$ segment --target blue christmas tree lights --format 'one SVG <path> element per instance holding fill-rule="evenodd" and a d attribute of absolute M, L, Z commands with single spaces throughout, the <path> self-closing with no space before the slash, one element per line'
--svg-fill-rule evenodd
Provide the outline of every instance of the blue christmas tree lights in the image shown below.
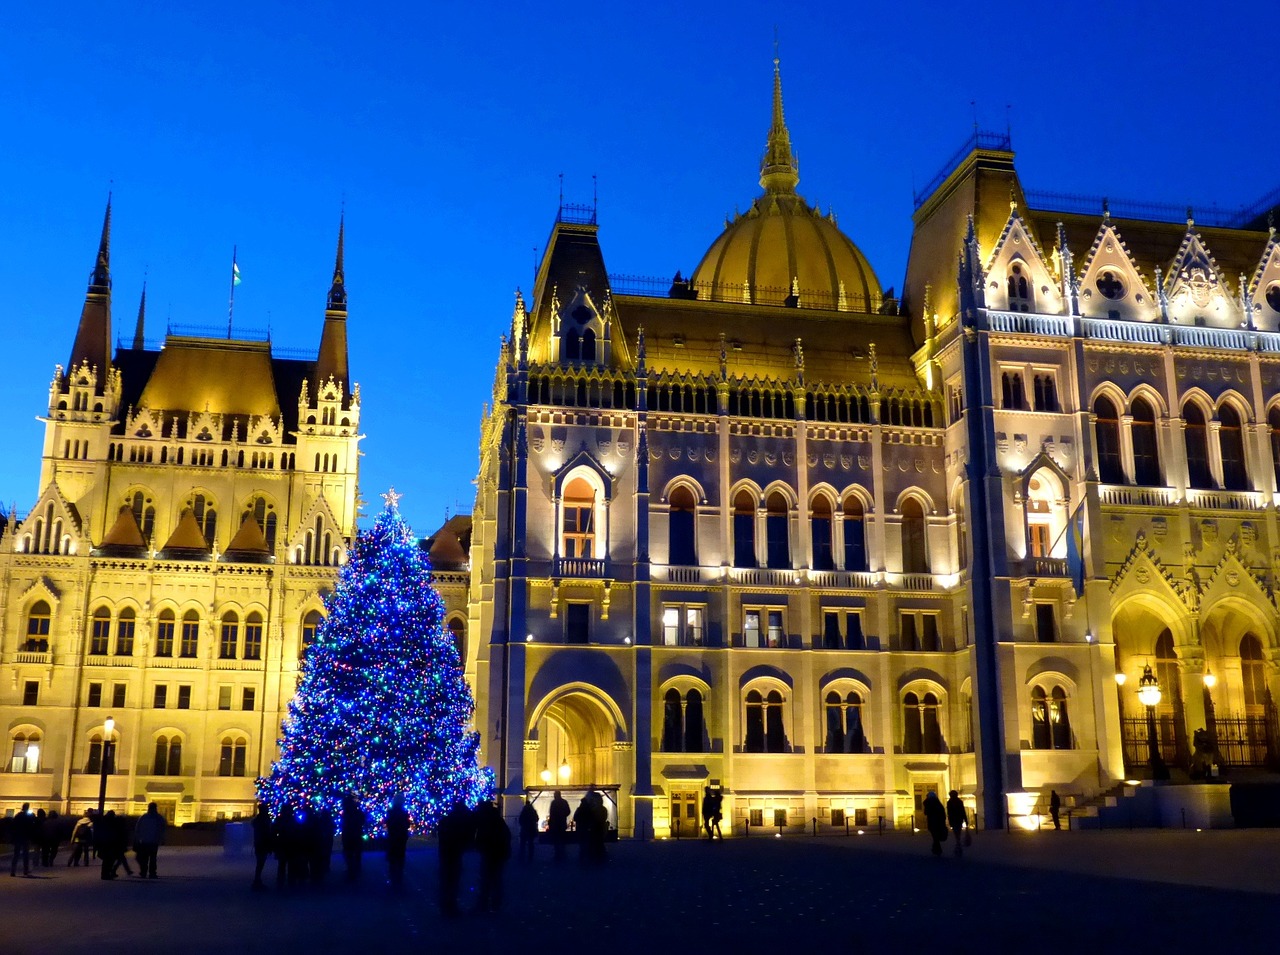
<path fill-rule="evenodd" d="M 275 816 L 287 807 L 304 812 L 326 809 L 338 820 L 343 796 L 352 794 L 365 812 L 372 832 L 380 832 L 393 797 L 402 793 L 415 832 L 431 831 L 457 800 L 472 806 L 494 793 L 493 771 L 478 765 L 479 735 L 469 729 L 475 704 L 452 636 L 445 626 L 443 603 L 432 585 L 429 560 L 397 508 L 398 496 L 392 489 L 372 529 L 357 536 L 334 592 L 326 600 L 327 615 L 302 663 L 301 680 L 283 726 L 280 755 L 268 775 L 258 780 L 258 794 Z"/>

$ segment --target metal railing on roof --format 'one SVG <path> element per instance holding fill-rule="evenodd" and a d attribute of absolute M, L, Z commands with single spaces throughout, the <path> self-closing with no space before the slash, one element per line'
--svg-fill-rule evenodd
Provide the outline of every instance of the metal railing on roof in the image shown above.
<path fill-rule="evenodd" d="M 593 225 L 597 224 L 597 211 L 595 205 L 575 204 L 568 204 L 562 203 L 559 208 L 556 222 L 574 224 Z"/>
<path fill-rule="evenodd" d="M 792 290 L 786 287 L 752 286 L 736 282 L 694 282 L 678 277 L 674 279 L 626 274 L 609 274 L 610 289 L 615 294 L 743 304 L 789 305 L 793 307 L 867 313 L 879 313 L 882 303 L 880 299 L 870 300 L 864 295 L 848 292 L 843 296 L 801 288 L 792 300 Z"/>
<path fill-rule="evenodd" d="M 193 337 L 242 341 L 271 342 L 271 329 L 235 328 L 230 335 L 227 328 L 223 326 L 192 325 L 169 323 L 166 327 L 166 335 L 172 336 Z"/>
<path fill-rule="evenodd" d="M 976 129 L 971 135 L 943 165 L 935 176 L 929 180 L 921 190 L 913 191 L 914 207 L 918 209 L 962 162 L 974 149 L 982 149 L 1012 151 L 1010 134 Z"/>

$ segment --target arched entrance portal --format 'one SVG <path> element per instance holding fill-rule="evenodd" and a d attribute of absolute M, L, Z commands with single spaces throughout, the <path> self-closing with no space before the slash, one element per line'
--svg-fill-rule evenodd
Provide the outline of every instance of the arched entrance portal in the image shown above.
<path fill-rule="evenodd" d="M 1161 693 L 1159 705 L 1154 708 L 1156 743 L 1160 756 L 1167 766 L 1187 766 L 1189 753 L 1183 664 L 1180 660 L 1174 633 L 1175 619 L 1145 601 L 1129 599 L 1114 615 L 1112 627 L 1116 642 L 1116 666 L 1121 727 L 1126 771 L 1133 775 L 1140 775 L 1151 767 L 1151 729 L 1147 709 L 1137 698 L 1140 681 L 1148 665 L 1158 681 Z"/>

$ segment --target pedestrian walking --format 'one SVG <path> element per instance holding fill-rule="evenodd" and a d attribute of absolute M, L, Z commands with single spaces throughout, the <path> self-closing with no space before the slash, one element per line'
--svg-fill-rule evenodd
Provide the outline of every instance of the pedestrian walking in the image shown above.
<path fill-rule="evenodd" d="M 701 810 L 703 823 L 703 827 L 707 835 L 709 841 L 714 839 L 714 835 L 712 817 L 715 810 L 715 801 L 710 785 L 704 788 L 704 794 L 701 803 Z"/>
<path fill-rule="evenodd" d="M 34 818 L 30 839 L 30 843 L 35 855 L 35 866 L 44 866 L 45 850 L 48 838 L 47 813 L 42 807 L 36 811 Z"/>
<path fill-rule="evenodd" d="M 723 816 L 723 793 L 718 790 L 712 792 L 713 804 L 711 818 L 711 829 L 717 839 L 723 840 L 723 835 L 721 829 L 721 824 Z"/>
<path fill-rule="evenodd" d="M 571 811 L 569 804 L 563 797 L 560 790 L 556 790 L 549 808 L 548 821 L 548 831 L 554 847 L 554 859 L 559 862 L 564 856 L 564 846 L 566 841 L 568 821 Z"/>
<path fill-rule="evenodd" d="M 938 857 L 942 857 L 942 849 L 941 845 L 947 838 L 947 815 L 944 807 L 936 792 L 930 791 L 926 796 L 923 803 L 926 825 L 932 839 L 931 853 Z"/>
<path fill-rule="evenodd" d="M 92 810 L 86 809 L 73 827 L 70 840 L 72 849 L 67 865 L 78 867 L 82 864 L 89 865 L 91 847 L 93 835 L 93 821 Z"/>
<path fill-rule="evenodd" d="M 252 823 L 255 864 L 254 880 L 251 886 L 255 891 L 265 888 L 262 878 L 262 873 L 267 861 L 274 849 L 275 833 L 272 819 L 267 804 L 259 801 Z"/>
<path fill-rule="evenodd" d="M 522 861 L 529 862 L 533 860 L 539 822 L 539 815 L 531 800 L 526 796 L 526 801 L 520 812 L 518 819 L 520 838 L 520 857 Z"/>
<path fill-rule="evenodd" d="M 954 855 L 960 858 L 963 854 L 963 841 L 962 832 L 967 824 L 967 811 L 956 790 L 951 790 L 946 805 L 946 817 L 955 839 Z"/>
<path fill-rule="evenodd" d="M 1061 800 L 1055 789 L 1051 791 L 1050 795 L 1049 808 L 1054 830 L 1061 830 L 1060 816 L 1061 806 Z"/>
<path fill-rule="evenodd" d="M 154 879 L 158 878 L 157 871 L 158 848 L 164 844 L 167 826 L 165 818 L 159 814 L 157 802 L 151 802 L 146 813 L 138 820 L 134 830 L 134 850 L 139 869 L 139 875 L 144 878 Z"/>
<path fill-rule="evenodd" d="M 11 877 L 16 877 L 18 860 L 22 859 L 24 876 L 30 876 L 30 850 L 35 827 L 35 818 L 30 811 L 30 803 L 24 803 L 21 809 L 12 820 L 11 827 L 12 858 L 11 863 Z"/>
<path fill-rule="evenodd" d="M 439 865 L 439 905 L 442 915 L 453 917 L 459 915 L 458 897 L 462 871 L 463 856 L 472 843 L 474 835 L 474 825 L 471 812 L 465 804 L 460 801 L 455 804 L 441 821 L 437 829 Z"/>
<path fill-rule="evenodd" d="M 59 814 L 56 810 L 50 810 L 47 816 L 42 848 L 42 857 L 41 861 L 43 866 L 52 866 L 59 850 L 63 835 L 63 821 Z"/>
<path fill-rule="evenodd" d="M 365 823 L 364 814 L 354 796 L 348 795 L 343 798 L 341 828 L 342 846 L 346 871 L 346 880 L 353 883 L 359 879 L 361 871 Z"/>
<path fill-rule="evenodd" d="M 395 889 L 402 887 L 408 839 L 410 831 L 410 818 L 405 808 L 403 795 L 397 794 L 393 799 L 386 818 L 386 855 L 390 885 Z"/>
<path fill-rule="evenodd" d="M 475 842 L 480 858 L 480 875 L 477 908 L 478 913 L 497 913 L 500 909 L 503 897 L 503 871 L 511 853 L 511 831 L 498 806 L 488 800 L 478 804 L 475 812 L 476 826 Z"/>

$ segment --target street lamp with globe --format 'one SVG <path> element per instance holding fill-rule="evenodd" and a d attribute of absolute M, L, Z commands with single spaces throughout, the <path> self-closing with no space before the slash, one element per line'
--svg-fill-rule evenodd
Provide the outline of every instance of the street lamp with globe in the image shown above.
<path fill-rule="evenodd" d="M 1160 703 L 1162 696 L 1161 688 L 1158 679 L 1148 663 L 1145 667 L 1138 684 L 1138 695 L 1140 703 L 1146 707 L 1148 736 L 1149 758 L 1153 779 L 1158 780 L 1169 780 L 1169 771 L 1161 756 L 1156 727 L 1155 707 Z"/>

